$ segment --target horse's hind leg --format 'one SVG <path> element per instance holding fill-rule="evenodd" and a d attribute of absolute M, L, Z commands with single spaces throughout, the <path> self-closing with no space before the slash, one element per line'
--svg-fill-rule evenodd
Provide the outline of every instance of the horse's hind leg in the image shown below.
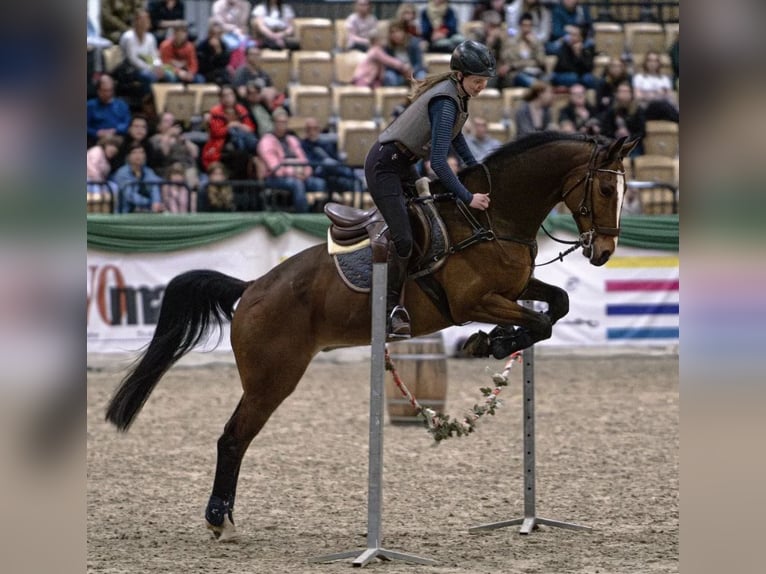
<path fill-rule="evenodd" d="M 294 356 L 289 361 L 269 367 L 264 360 L 259 369 L 254 365 L 246 369 L 240 365 L 244 393 L 217 443 L 217 459 L 216 472 L 212 492 L 205 514 L 207 525 L 216 539 L 223 542 L 234 539 L 236 535 L 233 519 L 233 511 L 239 472 L 242 459 L 251 442 L 263 427 L 273 412 L 294 390 L 310 361 L 310 356 L 302 361 Z"/>

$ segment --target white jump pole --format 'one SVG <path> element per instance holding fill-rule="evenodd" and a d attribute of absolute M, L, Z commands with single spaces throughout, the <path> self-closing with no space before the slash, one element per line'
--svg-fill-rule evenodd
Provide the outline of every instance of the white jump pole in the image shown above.
<path fill-rule="evenodd" d="M 535 456 L 534 355 L 534 345 L 523 351 L 523 446 L 524 450 L 523 459 L 524 474 L 523 478 L 524 492 L 524 516 L 504 521 L 480 525 L 469 528 L 470 533 L 516 525 L 520 525 L 520 534 L 529 534 L 540 524 L 555 527 L 588 531 L 592 528 L 585 526 L 536 516 L 535 495 L 536 479 Z M 525 301 L 524 306 L 530 308 L 534 307 L 532 301 Z"/>
<path fill-rule="evenodd" d="M 387 262 L 377 263 L 373 264 L 373 275 L 371 295 L 372 311 L 370 403 L 368 487 L 368 514 L 367 547 L 364 551 L 352 550 L 310 559 L 311 562 L 327 562 L 354 557 L 353 566 L 362 568 L 375 558 L 383 560 L 400 560 L 413 563 L 428 565 L 436 564 L 435 560 L 393 551 L 382 547 L 382 509 L 383 435 L 386 323 Z"/>

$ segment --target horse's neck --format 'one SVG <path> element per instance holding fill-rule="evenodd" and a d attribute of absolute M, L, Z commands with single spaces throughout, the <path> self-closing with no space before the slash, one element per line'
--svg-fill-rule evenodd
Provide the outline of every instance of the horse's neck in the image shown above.
<path fill-rule="evenodd" d="M 578 166 L 587 164 L 587 148 L 580 142 L 555 142 L 560 146 L 566 146 L 566 153 L 552 154 L 548 144 L 539 146 L 521 154 L 492 173 L 491 215 L 495 232 L 532 239 L 535 237 L 546 216 L 561 199 L 565 180 L 572 170 Z"/>

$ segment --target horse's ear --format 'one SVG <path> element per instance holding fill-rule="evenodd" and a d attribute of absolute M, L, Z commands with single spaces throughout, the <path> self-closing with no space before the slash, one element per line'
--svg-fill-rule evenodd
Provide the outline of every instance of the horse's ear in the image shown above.
<path fill-rule="evenodd" d="M 636 137 L 630 140 L 623 144 L 620 153 L 620 157 L 625 157 L 629 156 L 632 151 L 633 151 L 640 141 L 640 137 Z"/>
<path fill-rule="evenodd" d="M 627 135 L 614 141 L 609 147 L 607 155 L 607 161 L 609 162 L 616 161 L 619 157 L 623 157 L 622 150 L 623 145 L 627 139 Z"/>

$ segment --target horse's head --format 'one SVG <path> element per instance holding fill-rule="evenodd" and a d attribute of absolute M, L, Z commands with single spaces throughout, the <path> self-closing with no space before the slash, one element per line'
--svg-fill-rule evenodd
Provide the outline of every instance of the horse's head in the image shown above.
<path fill-rule="evenodd" d="M 619 234 L 620 214 L 626 185 L 625 172 L 622 161 L 635 147 L 639 140 L 635 139 L 626 142 L 627 138 L 623 137 L 608 145 L 599 145 L 594 143 L 586 173 L 576 170 L 565 184 L 564 201 L 572 213 L 578 228 L 583 246 L 583 255 L 588 258 L 591 264 L 597 266 L 604 265 L 615 251 Z"/>

